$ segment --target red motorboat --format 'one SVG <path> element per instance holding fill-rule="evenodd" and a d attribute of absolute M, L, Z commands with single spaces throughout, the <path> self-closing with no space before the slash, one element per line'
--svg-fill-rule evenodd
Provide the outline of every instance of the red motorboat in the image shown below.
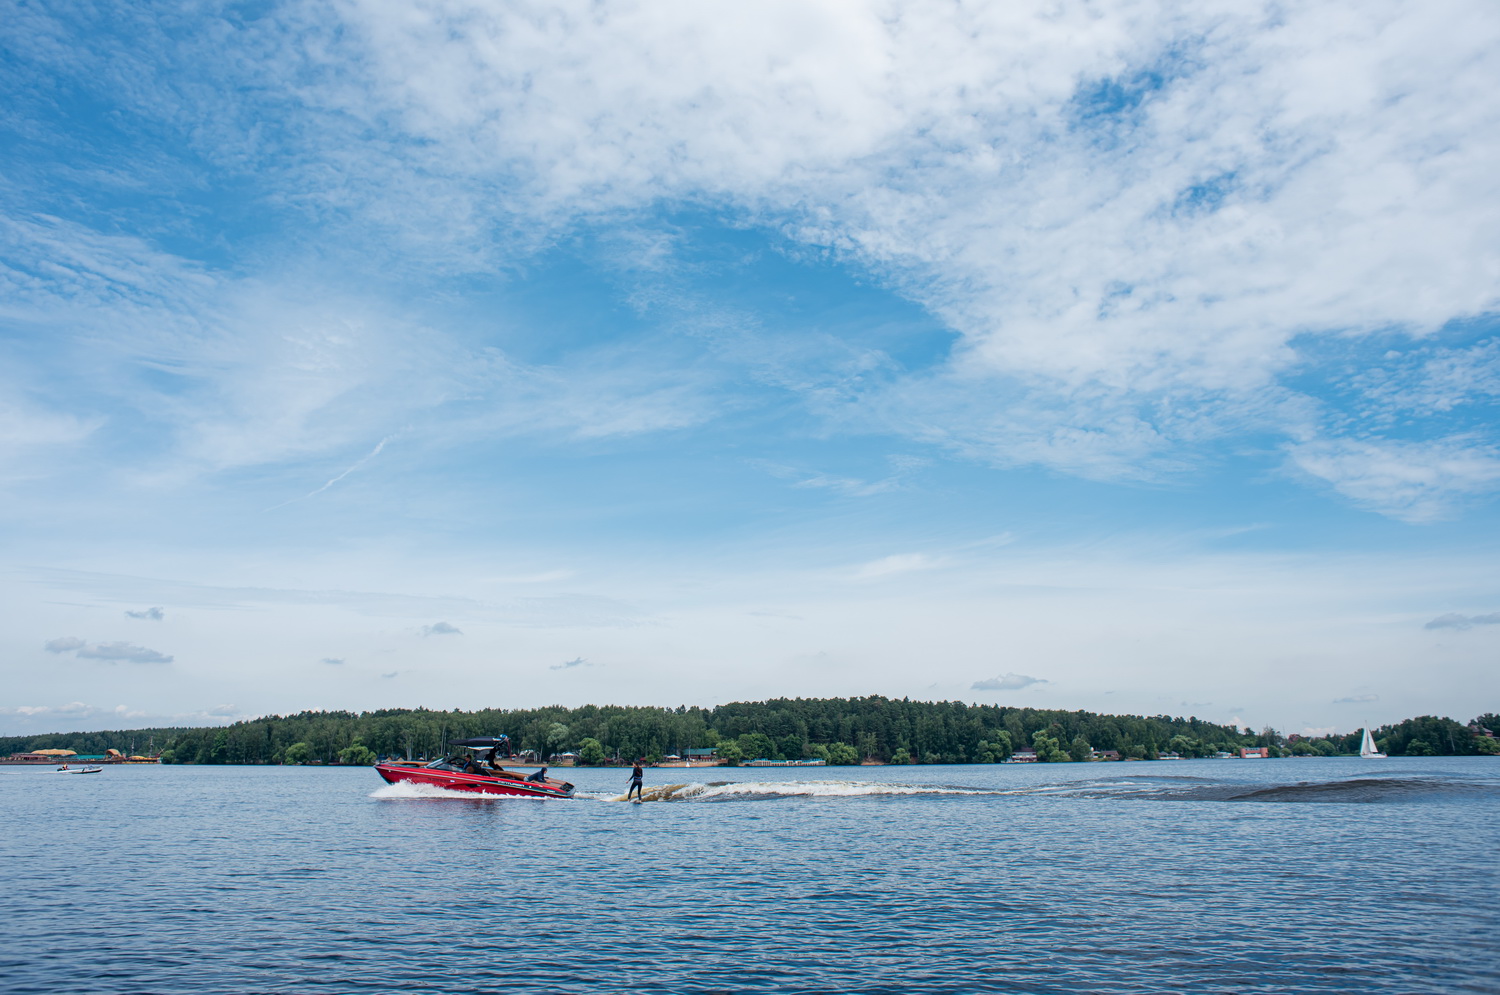
<path fill-rule="evenodd" d="M 384 780 L 393 784 L 403 782 L 430 785 L 444 789 L 482 794 L 564 799 L 573 797 L 574 786 L 566 782 L 549 778 L 528 777 L 520 773 L 498 769 L 497 752 L 503 748 L 509 750 L 509 737 L 499 736 L 453 741 L 449 744 L 472 751 L 489 750 L 489 756 L 482 762 L 469 754 L 461 754 L 440 759 L 423 765 L 397 761 L 376 764 L 375 769 Z"/>

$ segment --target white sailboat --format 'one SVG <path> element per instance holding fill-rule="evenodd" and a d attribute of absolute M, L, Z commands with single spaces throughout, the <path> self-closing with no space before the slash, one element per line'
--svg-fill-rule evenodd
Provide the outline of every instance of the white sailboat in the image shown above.
<path fill-rule="evenodd" d="M 1386 758 L 1387 754 L 1378 751 L 1376 747 L 1372 736 L 1367 726 L 1364 730 L 1360 753 L 1361 758 L 1365 759 L 1380 758 Z"/>

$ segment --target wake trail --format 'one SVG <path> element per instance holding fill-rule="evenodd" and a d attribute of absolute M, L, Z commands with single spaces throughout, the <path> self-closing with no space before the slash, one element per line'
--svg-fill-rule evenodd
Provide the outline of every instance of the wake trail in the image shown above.
<path fill-rule="evenodd" d="M 859 798 L 931 796 L 994 796 L 1010 794 L 1015 792 L 960 786 L 944 786 L 825 780 L 794 782 L 698 782 L 651 786 L 642 791 L 642 802 L 690 802 L 770 800 L 789 798 Z M 626 795 L 604 792 L 587 795 L 595 800 L 613 802 L 627 802 Z"/>

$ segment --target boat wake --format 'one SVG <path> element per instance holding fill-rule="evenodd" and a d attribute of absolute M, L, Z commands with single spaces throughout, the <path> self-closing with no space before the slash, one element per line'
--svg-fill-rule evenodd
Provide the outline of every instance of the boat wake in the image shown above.
<path fill-rule="evenodd" d="M 830 780 L 789 782 L 701 782 L 653 786 L 642 790 L 642 800 L 646 802 L 694 802 L 759 801 L 789 798 L 821 798 L 1002 795 L 1014 792 L 957 786 L 919 785 Z M 627 800 L 625 795 L 609 793 L 580 794 L 600 801 L 623 802 Z"/>
<path fill-rule="evenodd" d="M 1054 785 L 1050 793 L 1083 798 L 1092 797 L 1166 801 L 1355 804 L 1411 802 L 1452 795 L 1500 797 L 1500 783 L 1492 780 L 1466 780 L 1447 777 L 1361 777 L 1319 782 L 1299 782 L 1291 784 L 1253 784 L 1216 782 L 1206 778 L 1138 776 Z"/>

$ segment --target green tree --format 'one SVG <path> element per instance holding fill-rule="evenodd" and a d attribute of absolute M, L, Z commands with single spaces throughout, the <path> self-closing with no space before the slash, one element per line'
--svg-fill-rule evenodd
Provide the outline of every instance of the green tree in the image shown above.
<path fill-rule="evenodd" d="M 852 745 L 841 742 L 837 742 L 828 745 L 828 763 L 832 765 L 845 766 L 858 764 L 860 760 L 859 754 Z"/>
<path fill-rule="evenodd" d="M 1475 743 L 1478 753 L 1485 755 L 1500 755 L 1500 740 L 1491 737 L 1477 736 L 1475 739 Z"/>
<path fill-rule="evenodd" d="M 373 765 L 376 761 L 376 754 L 357 740 L 353 743 L 338 753 L 339 762 L 344 765 L 363 766 Z"/>
<path fill-rule="evenodd" d="M 905 765 L 911 763 L 911 757 L 908 749 L 904 747 L 900 747 L 891 756 L 889 763 Z"/>
<path fill-rule="evenodd" d="M 312 755 L 312 746 L 306 742 L 296 742 L 287 747 L 283 755 L 284 762 L 288 764 L 303 764 L 308 762 Z"/>
<path fill-rule="evenodd" d="M 976 761 L 982 763 L 998 763 L 1011 756 L 1013 751 L 1013 742 L 1009 732 L 1002 730 L 997 730 L 991 733 L 989 740 L 980 740 Z"/>
<path fill-rule="evenodd" d="M 775 744 L 769 736 L 760 732 L 749 732 L 741 735 L 738 739 L 738 746 L 743 757 L 751 759 L 781 759 L 780 754 Z"/>
<path fill-rule="evenodd" d="M 744 758 L 744 754 L 735 740 L 722 740 L 717 747 L 717 756 L 728 766 L 737 766 Z"/>
<path fill-rule="evenodd" d="M 1068 755 L 1062 748 L 1058 740 L 1048 735 L 1045 730 L 1038 730 L 1033 734 L 1032 741 L 1039 762 L 1053 763 L 1065 762 L 1070 759 Z"/>
<path fill-rule="evenodd" d="M 560 722 L 552 722 L 548 727 L 546 735 L 546 744 L 548 752 L 553 753 L 563 752 L 568 744 L 571 733 L 570 727 Z"/>
<path fill-rule="evenodd" d="M 1073 738 L 1067 751 L 1070 758 L 1073 762 L 1084 762 L 1088 760 L 1091 754 L 1091 747 L 1087 740 L 1080 735 Z"/>
<path fill-rule="evenodd" d="M 1187 735 L 1179 733 L 1171 738 L 1169 742 L 1169 749 L 1184 757 L 1189 758 L 1200 756 L 1202 752 L 1201 744 Z"/>
<path fill-rule="evenodd" d="M 584 737 L 579 743 L 577 763 L 581 766 L 590 766 L 602 764 L 606 758 L 605 750 L 599 740 L 591 737 Z"/>

